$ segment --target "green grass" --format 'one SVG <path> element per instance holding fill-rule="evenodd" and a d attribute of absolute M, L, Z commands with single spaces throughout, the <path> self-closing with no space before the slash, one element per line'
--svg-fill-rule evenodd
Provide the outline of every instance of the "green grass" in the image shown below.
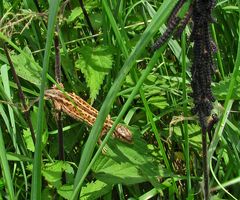
<path fill-rule="evenodd" d="M 79 1 L 70 1 L 66 5 L 61 1 L 51 1 L 50 5 L 44 1 L 39 1 L 40 11 L 35 1 L 14 1 L 11 5 L 8 1 L 0 0 L 0 104 L 0 162 L 2 173 L 0 179 L 0 199 L 73 199 L 119 199 L 154 199 L 158 197 L 165 199 L 202 199 L 202 168 L 201 133 L 197 118 L 192 117 L 191 110 L 193 104 L 191 96 L 190 73 L 192 58 L 192 44 L 189 40 L 192 25 L 188 25 L 181 38 L 172 38 L 156 52 L 153 54 L 148 51 L 155 39 L 163 33 L 167 19 L 177 0 L 151 1 L 97 1 L 89 0 L 84 2 L 96 35 L 92 36 L 79 5 Z M 213 14 L 217 21 L 211 27 L 213 39 L 219 48 L 213 58 L 220 76 L 213 76 L 212 90 L 217 100 L 214 105 L 214 109 L 220 118 L 209 146 L 208 156 L 210 171 L 210 186 L 212 199 L 239 199 L 240 130 L 239 126 L 240 72 L 240 9 L 237 0 L 230 1 L 218 0 Z M 51 102 L 44 100 L 44 90 L 55 84 L 54 77 L 55 52 L 53 41 L 56 23 L 58 27 L 62 73 L 62 82 L 66 92 L 74 92 L 93 105 L 99 112 L 96 122 L 90 127 L 63 114 L 63 132 L 65 161 L 58 161 L 58 134 L 53 106 Z M 29 110 L 36 137 L 36 145 L 32 141 L 30 131 L 18 95 L 18 91 L 3 48 L 3 43 L 7 44 L 15 69 L 19 77 L 29 107 L 39 97 L 38 101 Z M 126 124 L 133 133 L 133 144 L 124 143 L 111 136 L 118 123 Z M 115 122 L 99 146 L 97 142 L 104 122 L 109 113 Z M 66 175 L 66 185 L 62 181 L 63 171 Z M 108 150 L 104 155 L 102 152 L 103 148 Z"/>

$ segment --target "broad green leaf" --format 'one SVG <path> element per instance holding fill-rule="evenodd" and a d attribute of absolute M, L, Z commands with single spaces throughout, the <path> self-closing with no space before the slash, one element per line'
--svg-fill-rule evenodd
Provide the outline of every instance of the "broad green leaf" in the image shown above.
<path fill-rule="evenodd" d="M 85 17 L 84 16 L 82 12 L 82 9 L 79 7 L 74 8 L 71 12 L 71 13 L 67 19 L 67 23 L 70 23 L 76 20 L 76 18 L 79 18 L 77 17 L 81 18 Z"/>
<path fill-rule="evenodd" d="M 84 18 L 84 17 L 81 7 L 75 7 L 71 12 L 67 19 L 67 23 L 71 23 L 77 20 L 78 19 L 83 20 Z M 91 14 L 91 10 L 97 7 L 98 7 L 98 2 L 96 1 L 84 1 L 84 6 L 87 12 L 87 13 Z"/>
<path fill-rule="evenodd" d="M 148 103 L 153 105 L 157 107 L 158 108 L 163 109 L 167 107 L 168 106 L 170 105 L 167 103 L 167 101 L 166 97 L 162 96 L 152 96 L 152 97 L 148 99 Z"/>
<path fill-rule="evenodd" d="M 202 142 L 201 131 L 200 133 L 201 129 L 200 126 L 195 124 L 189 124 L 187 125 L 188 127 L 189 141 L 192 145 L 198 147 L 196 148 L 201 148 L 201 140 Z M 170 134 L 175 134 L 176 137 L 180 139 L 181 137 L 182 139 L 182 133 L 183 135 L 181 127 L 178 125 L 174 126 L 172 126 L 171 129 Z"/>
<path fill-rule="evenodd" d="M 213 92 L 215 97 L 219 100 L 224 100 L 226 97 L 230 84 L 231 76 L 228 77 L 218 83 L 215 84 L 213 88 Z M 239 100 L 240 98 L 240 76 L 239 76 L 237 77 L 236 78 L 236 83 L 234 87 L 234 93 L 233 91 L 232 99 L 237 100 Z"/>
<path fill-rule="evenodd" d="M 84 187 L 83 187 L 80 195 L 80 199 L 83 200 L 93 200 L 98 199 L 102 196 L 112 191 L 113 187 L 114 186 L 105 183 L 98 180 L 97 181 L 89 183 Z"/>
<path fill-rule="evenodd" d="M 94 29 L 95 30 L 99 30 L 97 29 L 101 28 L 103 22 L 102 21 L 102 14 L 98 13 L 97 13 L 90 15 L 90 20 Z"/>
<path fill-rule="evenodd" d="M 102 196 L 112 191 L 113 186 L 105 183 L 98 180 L 95 181 L 90 183 L 85 184 L 87 185 L 83 187 L 81 191 L 80 198 L 82 200 L 91 200 L 98 199 Z M 65 199 L 70 199 L 73 189 L 73 185 L 63 185 L 57 189 L 58 194 Z"/>
<path fill-rule="evenodd" d="M 151 155 L 151 151 L 147 147 L 147 145 L 144 140 L 141 139 L 137 130 L 131 129 L 133 136 L 133 144 L 128 144 L 112 139 L 108 141 L 109 148 L 107 148 L 107 156 L 99 156 L 92 169 L 95 174 L 96 178 L 104 182 L 111 184 L 116 184 L 121 183 L 126 185 L 140 183 L 150 181 L 154 186 L 158 187 L 158 183 L 157 178 L 167 177 L 171 176 L 161 164 L 156 162 L 154 157 Z M 159 154 L 158 157 L 162 157 Z"/>
<path fill-rule="evenodd" d="M 58 194 L 62 197 L 66 199 L 70 199 L 73 189 L 73 185 L 64 185 L 60 187 L 57 189 Z"/>
<path fill-rule="evenodd" d="M 50 163 L 46 164 L 42 170 L 42 174 L 47 182 L 52 185 L 56 188 L 59 188 L 61 186 L 62 172 L 65 171 L 66 171 L 67 174 L 73 174 L 73 170 L 70 164 L 66 162 L 61 161 L 57 161 L 54 163 Z"/>
<path fill-rule="evenodd" d="M 26 80 L 30 82 L 35 85 L 35 86 L 40 87 L 41 79 L 41 71 L 37 68 L 35 64 L 30 62 L 24 55 L 20 54 L 16 55 L 13 55 L 11 56 L 17 75 Z M 26 53 L 34 60 L 34 59 L 30 50 L 28 47 L 26 47 L 22 50 Z"/>
<path fill-rule="evenodd" d="M 44 200 L 52 200 L 52 193 L 51 188 L 44 188 L 44 190 L 42 192 L 41 199 Z"/>
<path fill-rule="evenodd" d="M 98 160 L 97 159 L 97 164 L 99 168 L 95 173 L 96 178 L 106 183 L 113 184 L 121 183 L 122 184 L 134 184 L 138 183 L 145 182 L 147 181 L 146 177 L 142 176 L 141 172 L 131 163 L 125 162 L 127 163 L 121 162 L 121 163 L 114 161 L 114 160 L 104 156 L 100 156 Z"/>
<path fill-rule="evenodd" d="M 84 76 L 86 80 L 87 84 L 90 89 L 90 94 L 91 102 L 92 104 L 97 95 L 103 82 L 104 78 L 112 67 L 112 55 L 109 48 L 105 47 L 100 47 L 94 48 L 87 46 L 84 47 L 80 49 L 80 54 L 79 58 L 75 63 L 76 68 L 80 69 Z"/>
<path fill-rule="evenodd" d="M 61 186 L 62 166 L 63 163 L 59 161 L 59 162 L 52 163 L 48 164 L 46 164 L 42 170 L 42 174 L 46 181 L 51 185 L 52 185 L 57 188 Z"/>
<path fill-rule="evenodd" d="M 31 133 L 29 129 L 25 130 L 23 130 L 23 137 L 27 146 L 27 149 L 32 152 L 34 152 L 35 148 L 31 135 Z"/>

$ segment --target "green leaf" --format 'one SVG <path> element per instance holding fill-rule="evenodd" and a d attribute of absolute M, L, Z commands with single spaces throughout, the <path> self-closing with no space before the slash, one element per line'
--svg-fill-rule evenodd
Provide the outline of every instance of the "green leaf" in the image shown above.
<path fill-rule="evenodd" d="M 61 186 L 61 181 L 62 169 L 62 165 L 63 163 L 59 161 L 60 162 L 58 162 L 47 164 L 44 166 L 44 169 L 42 169 L 42 174 L 47 182 L 52 185 L 56 187 L 57 188 Z"/>
<path fill-rule="evenodd" d="M 66 199 L 70 199 L 73 189 L 73 185 L 64 185 L 60 187 L 57 189 L 58 194 L 62 197 Z"/>
<path fill-rule="evenodd" d="M 102 196 L 112 191 L 113 186 L 105 183 L 98 180 L 97 181 L 89 183 L 84 187 L 82 189 L 80 197 L 81 200 L 91 200 L 98 199 Z"/>
<path fill-rule="evenodd" d="M 102 196 L 112 191 L 113 186 L 105 183 L 98 180 L 95 181 L 90 183 L 87 183 L 85 187 L 83 187 L 81 191 L 80 198 L 82 200 L 91 200 L 98 199 Z M 73 185 L 63 185 L 57 189 L 58 194 L 62 197 L 66 199 L 70 199 L 73 189 Z"/>
<path fill-rule="evenodd" d="M 107 150 L 107 156 L 100 155 L 92 169 L 95 174 L 96 178 L 106 183 L 113 184 L 127 184 L 125 185 L 140 183 L 149 181 L 150 182 L 157 187 L 158 183 L 157 178 L 162 177 L 166 177 L 171 176 L 160 164 L 156 162 L 154 157 L 150 154 L 152 153 L 147 147 L 147 143 L 139 137 L 139 133 L 135 130 L 131 129 L 134 139 L 133 137 L 134 144 L 126 144 L 122 142 L 116 140 L 110 139 L 108 143 L 109 147 Z M 158 157 L 162 157 L 159 154 Z"/>
<path fill-rule="evenodd" d="M 27 149 L 32 152 L 34 152 L 35 148 L 31 135 L 31 133 L 29 129 L 29 127 L 27 130 L 23 130 L 23 137 L 27 146 Z"/>
<path fill-rule="evenodd" d="M 162 96 L 152 96 L 152 97 L 148 99 L 148 103 L 153 105 L 157 107 L 158 108 L 163 109 L 167 107 L 168 106 L 170 105 L 167 103 L 167 101 L 166 97 Z"/>
<path fill-rule="evenodd" d="M 42 195 L 41 200 L 52 200 L 52 192 L 50 188 L 44 188 L 43 192 L 42 190 Z"/>
<path fill-rule="evenodd" d="M 215 97 L 219 100 L 225 100 L 228 90 L 229 90 L 230 82 L 232 76 L 230 75 L 231 76 L 227 77 L 223 80 L 216 84 L 215 85 L 213 88 L 213 93 Z M 236 82 L 234 87 L 234 91 L 232 95 L 232 99 L 236 100 L 240 100 L 240 76 L 237 76 L 236 78 Z"/>
<path fill-rule="evenodd" d="M 77 20 L 78 19 L 79 19 L 83 20 L 84 18 L 84 17 L 81 7 L 75 7 L 71 12 L 67 19 L 67 23 L 71 23 Z M 91 14 L 91 10 L 97 7 L 99 7 L 98 2 L 96 1 L 84 1 L 84 6 L 88 14 Z M 97 14 L 96 12 L 95 14 Z"/>
<path fill-rule="evenodd" d="M 70 164 L 66 162 L 60 161 L 58 161 L 54 163 L 47 163 L 42 170 L 42 174 L 47 182 L 52 185 L 56 188 L 59 188 L 61 186 L 62 172 L 65 171 L 66 171 L 68 175 L 69 173 L 72 174 L 74 173 L 72 168 Z"/>
<path fill-rule="evenodd" d="M 95 13 L 89 16 L 90 18 L 90 20 L 94 29 L 95 30 L 99 30 L 101 27 L 103 22 L 102 19 L 102 14 L 100 13 Z"/>
<path fill-rule="evenodd" d="M 82 9 L 79 7 L 74 8 L 71 12 L 71 13 L 67 19 L 67 23 L 70 23 L 76 20 L 76 18 L 79 18 L 77 17 L 81 18 L 85 17 L 84 16 L 82 12 Z"/>
<path fill-rule="evenodd" d="M 80 56 L 78 60 L 75 63 L 76 68 L 80 69 L 82 73 L 83 73 L 86 80 L 87 84 L 90 89 L 90 94 L 91 102 L 92 104 L 97 95 L 103 82 L 104 78 L 112 67 L 112 55 L 110 51 L 110 48 L 104 47 L 100 47 L 94 48 L 87 46 L 86 46 L 80 49 Z"/>
<path fill-rule="evenodd" d="M 37 68 L 35 64 L 33 63 L 23 55 L 21 54 L 17 54 L 19 55 L 12 55 L 11 57 L 16 71 L 17 75 L 33 84 L 38 87 L 40 87 L 41 79 L 41 71 Z M 26 47 L 22 50 L 31 57 L 31 59 L 34 60 L 34 58 L 32 55 L 31 50 L 27 47 Z"/>
<path fill-rule="evenodd" d="M 127 163 L 121 162 L 117 162 L 104 156 L 100 156 L 96 163 L 97 163 L 98 167 L 100 168 L 96 170 L 95 173 L 96 178 L 110 184 L 115 184 L 119 183 L 127 185 L 132 184 L 140 183 L 142 182 L 146 182 L 147 180 L 141 173 L 133 164 L 126 162 Z"/>

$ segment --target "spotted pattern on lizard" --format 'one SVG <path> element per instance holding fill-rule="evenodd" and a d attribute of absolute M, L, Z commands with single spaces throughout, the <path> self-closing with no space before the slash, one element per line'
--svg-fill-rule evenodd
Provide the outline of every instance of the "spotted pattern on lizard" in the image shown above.
<path fill-rule="evenodd" d="M 90 126 L 93 126 L 98 114 L 98 111 L 81 98 L 74 93 L 70 93 L 64 92 L 65 91 L 59 89 L 55 86 L 54 85 L 51 89 L 47 89 L 45 92 L 45 98 L 53 101 L 54 106 L 56 110 L 61 111 L 73 118 L 79 121 L 82 121 L 86 123 Z M 113 135 L 115 137 L 125 142 L 130 143 L 132 142 L 132 134 L 128 128 L 120 124 L 118 124 L 115 129 Z M 103 129 L 100 138 L 107 133 L 108 130 L 112 127 L 113 123 L 109 114 L 104 123 Z"/>

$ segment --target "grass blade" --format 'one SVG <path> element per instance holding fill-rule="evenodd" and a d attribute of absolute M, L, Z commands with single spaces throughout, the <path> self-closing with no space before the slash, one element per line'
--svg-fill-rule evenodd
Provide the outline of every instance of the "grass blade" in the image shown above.
<path fill-rule="evenodd" d="M 44 92 L 47 79 L 47 74 L 49 65 L 49 61 L 51 49 L 52 42 L 55 29 L 55 25 L 57 14 L 58 9 L 60 2 L 60 0 L 55 0 L 57 1 L 50 1 L 48 24 L 48 27 L 46 45 L 44 55 L 41 86 L 40 91 L 39 109 L 38 112 L 38 116 L 36 142 L 34 157 L 33 169 L 32 182 L 31 198 L 32 200 L 36 200 L 41 199 L 41 153 L 43 125 L 43 118 Z"/>
<path fill-rule="evenodd" d="M 186 81 L 186 73 L 187 69 L 186 60 L 186 37 L 185 30 L 182 35 L 182 75 L 183 83 L 182 81 L 183 89 L 183 102 L 184 116 L 187 116 L 187 100 Z M 184 149 L 186 162 L 187 180 L 187 184 L 188 196 L 190 196 L 191 188 L 191 175 L 190 162 L 189 147 L 188 128 L 188 121 L 184 120 Z"/>
<path fill-rule="evenodd" d="M 2 170 L 2 174 L 4 175 L 5 182 L 6 184 L 9 197 L 11 200 L 15 199 L 14 191 L 13 186 L 13 184 L 11 176 L 10 170 L 7 159 L 6 154 L 5 146 L 4 145 L 4 141 L 1 128 L 0 126 L 0 161 Z"/>

